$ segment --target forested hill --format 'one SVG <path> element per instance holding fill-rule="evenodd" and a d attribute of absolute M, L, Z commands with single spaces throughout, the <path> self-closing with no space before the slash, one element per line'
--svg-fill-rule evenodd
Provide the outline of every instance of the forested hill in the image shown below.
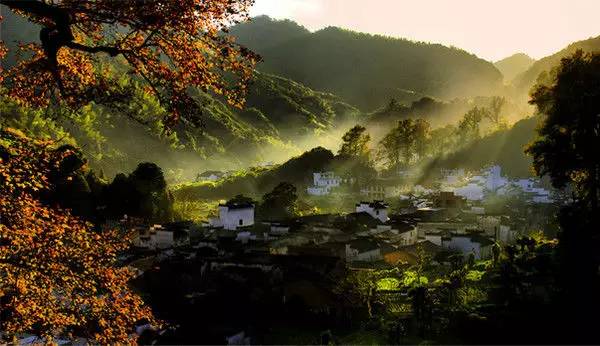
<path fill-rule="evenodd" d="M 499 71 L 503 74 L 505 83 L 511 82 L 515 77 L 524 72 L 528 69 L 534 64 L 535 60 L 527 55 L 523 53 L 518 53 L 495 62 L 494 64 Z"/>
<path fill-rule="evenodd" d="M 560 51 L 554 54 L 536 61 L 528 70 L 517 76 L 513 82 L 514 85 L 522 95 L 527 95 L 530 89 L 535 83 L 540 73 L 549 71 L 560 63 L 561 59 L 572 54 L 579 49 L 590 52 L 593 51 L 600 51 L 600 36 L 591 38 L 573 43 Z"/>
<path fill-rule="evenodd" d="M 165 137 L 160 119 L 166 113 L 155 99 L 138 89 L 127 108 L 150 125 L 141 125 L 118 110 L 93 105 L 82 108 L 78 115 L 71 116 L 57 116 L 56 120 L 44 117 L 43 112 L 21 108 L 0 94 L 0 125 L 17 128 L 32 136 L 63 138 L 82 148 L 96 168 L 100 168 L 108 175 L 133 169 L 140 161 L 152 161 L 164 168 L 166 172 L 183 172 L 185 178 L 192 179 L 198 170 L 239 168 L 265 161 L 282 161 L 317 145 L 331 146 L 334 140 L 336 145 L 344 125 L 357 122 L 358 110 L 334 95 L 315 91 L 297 82 L 266 73 L 255 72 L 255 77 L 249 88 L 246 105 L 243 109 L 233 108 L 214 95 L 192 90 L 192 94 L 201 106 L 204 126 L 200 128 L 183 123 L 178 124 L 171 135 Z M 14 49 L 19 41 L 27 42 L 36 41 L 39 34 L 39 28 L 0 5 L 4 19 L 1 23 L 2 37 L 11 49 L 11 53 L 2 63 L 5 68 L 14 64 Z M 121 69 L 116 59 L 113 64 L 115 76 L 119 76 L 123 85 L 137 85 Z M 270 35 L 283 34 L 287 31 L 279 27 L 273 33 L 269 27 L 255 36 L 268 35 L 264 42 L 275 42 Z M 297 29 L 292 22 L 281 21 L 280 25 Z"/>
<path fill-rule="evenodd" d="M 262 16 L 253 21 L 232 28 L 231 32 L 239 37 L 239 42 L 261 53 L 264 59 L 259 69 L 298 81 L 314 89 L 331 92 L 363 110 L 372 110 L 384 105 L 393 97 L 402 102 L 411 102 L 425 95 L 446 99 L 491 94 L 502 82 L 502 75 L 491 63 L 462 50 L 445 46 L 354 32 L 335 27 L 331 27 L 309 34 L 289 21 L 280 22 Z M 265 47 L 258 33 L 277 32 L 277 44 Z M 287 28 L 280 32 L 276 28 Z"/>
<path fill-rule="evenodd" d="M 431 163 L 429 167 L 425 171 L 431 173 L 439 172 L 440 168 L 463 168 L 471 170 L 477 170 L 493 164 L 497 164 L 501 166 L 504 174 L 514 177 L 530 177 L 532 174 L 532 161 L 531 157 L 525 154 L 523 149 L 535 139 L 536 135 L 535 130 L 540 120 L 539 117 L 530 117 L 519 121 L 510 128 L 505 130 L 497 131 L 473 142 L 446 157 L 440 158 Z"/>
<path fill-rule="evenodd" d="M 276 20 L 264 15 L 255 17 L 250 21 L 241 23 L 234 26 L 229 30 L 229 34 L 236 37 L 238 43 L 250 48 L 255 52 L 259 54 L 263 54 L 268 49 L 293 39 L 305 36 L 310 35 L 310 31 L 302 26 L 291 20 Z"/>
<path fill-rule="evenodd" d="M 109 176 L 117 172 L 130 170 L 143 161 L 152 161 L 163 167 L 169 178 L 179 174 L 183 179 L 193 179 L 196 173 L 209 169 L 232 169 L 249 166 L 265 161 L 283 161 L 317 144 L 329 146 L 336 145 L 345 124 L 354 124 L 359 113 L 357 109 L 341 101 L 333 95 L 317 92 L 293 81 L 263 73 L 256 73 L 255 79 L 249 91 L 246 107 L 242 109 L 233 108 L 215 97 L 199 91 L 192 92 L 193 97 L 202 105 L 204 127 L 195 127 L 180 123 L 168 137 L 163 134 L 160 120 L 165 112 L 153 98 L 138 91 L 133 97 L 130 111 L 150 125 L 140 124 L 118 110 L 94 105 L 82 108 L 78 115 L 60 116 L 56 120 L 44 117 L 43 111 L 28 110 L 17 106 L 9 100 L 0 96 L 0 127 L 7 126 L 17 128 L 34 137 L 48 137 L 61 138 L 82 148 L 95 169 L 101 169 Z"/>

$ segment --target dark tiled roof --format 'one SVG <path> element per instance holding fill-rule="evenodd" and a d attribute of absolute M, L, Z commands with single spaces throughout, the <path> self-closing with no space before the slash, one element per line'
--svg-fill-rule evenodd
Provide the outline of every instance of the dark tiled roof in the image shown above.
<path fill-rule="evenodd" d="M 356 204 L 357 207 L 364 204 L 368 204 L 369 206 L 370 207 L 376 209 L 384 209 L 388 208 L 388 204 L 383 202 L 382 200 L 374 200 L 373 202 L 369 202 L 361 201 L 361 202 Z"/>
<path fill-rule="evenodd" d="M 444 249 L 440 246 L 430 241 L 426 240 L 426 241 L 421 242 L 411 245 L 406 246 L 399 248 L 399 250 L 406 251 L 410 253 L 417 254 L 418 254 L 418 249 L 421 248 L 426 252 L 424 253 L 434 254 L 443 251 Z"/>
<path fill-rule="evenodd" d="M 220 204 L 220 206 L 225 206 L 229 208 L 230 209 L 245 209 L 254 208 L 254 204 L 253 203 L 245 202 L 247 203 L 233 202 L 228 202 L 224 204 Z"/>
<path fill-rule="evenodd" d="M 371 239 L 367 238 L 359 238 L 350 242 L 350 247 L 357 250 L 362 253 L 363 252 L 371 251 L 373 250 L 380 249 L 380 248 L 379 244 L 375 241 Z"/>

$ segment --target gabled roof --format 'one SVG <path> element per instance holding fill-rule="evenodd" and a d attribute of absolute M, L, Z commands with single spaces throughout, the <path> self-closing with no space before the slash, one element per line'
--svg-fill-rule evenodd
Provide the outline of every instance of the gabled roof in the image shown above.
<path fill-rule="evenodd" d="M 418 254 L 419 248 L 423 249 L 424 252 L 430 254 L 436 254 L 436 253 L 444 251 L 444 248 L 430 241 L 426 240 L 427 241 L 420 242 L 412 245 L 408 245 L 400 248 L 397 250 L 400 250 L 408 252 L 414 254 Z"/>
<path fill-rule="evenodd" d="M 380 249 L 380 245 L 375 241 L 369 238 L 359 238 L 354 240 L 349 243 L 350 247 L 359 251 L 359 253 Z"/>
<path fill-rule="evenodd" d="M 224 204 L 220 204 L 219 206 L 223 206 L 227 207 L 231 210 L 236 209 L 247 209 L 254 208 L 254 204 L 249 202 L 228 202 Z"/>
<path fill-rule="evenodd" d="M 375 200 L 372 202 L 367 202 L 361 201 L 361 202 L 356 204 L 357 207 L 366 204 L 368 204 L 370 208 L 377 209 L 386 209 L 388 208 L 388 204 L 383 202 L 382 200 Z"/>

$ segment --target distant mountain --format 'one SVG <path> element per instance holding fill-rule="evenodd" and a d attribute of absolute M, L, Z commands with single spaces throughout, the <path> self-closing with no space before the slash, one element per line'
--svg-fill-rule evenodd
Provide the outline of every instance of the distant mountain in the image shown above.
<path fill-rule="evenodd" d="M 282 22 L 263 17 L 252 22 L 234 26 L 230 32 L 239 37 L 239 41 L 262 54 L 264 62 L 259 66 L 259 70 L 283 76 L 302 83 L 316 90 L 322 90 L 338 95 L 347 102 L 365 110 L 372 110 L 384 105 L 393 97 L 402 102 L 411 102 L 427 96 L 445 99 L 468 96 L 487 95 L 494 92 L 502 83 L 502 75 L 491 63 L 462 50 L 437 44 L 414 42 L 407 40 L 367 34 L 331 27 L 310 34 L 288 21 Z M 262 41 L 271 39 L 267 36 L 262 39 L 247 39 L 263 32 L 277 32 L 280 27 L 285 27 L 284 34 L 275 36 L 280 43 L 265 47 Z M 285 41 L 284 36 L 290 37 Z"/>
<path fill-rule="evenodd" d="M 241 109 L 231 107 L 217 96 L 193 90 L 193 96 L 202 105 L 203 127 L 198 129 L 183 122 L 177 125 L 170 136 L 164 136 L 160 122 L 162 111 L 156 101 L 146 97 L 140 100 L 140 111 L 151 125 L 143 126 L 114 110 L 101 109 L 95 106 L 86 109 L 85 115 L 73 122 L 67 119 L 47 120 L 37 112 L 21 109 L 0 96 L 0 108 L 3 124 L 21 129 L 32 135 L 61 137 L 68 136 L 76 144 L 82 147 L 96 168 L 100 168 L 107 174 L 131 170 L 141 161 L 154 161 L 169 171 L 183 170 L 185 174 L 197 171 L 198 164 L 208 165 L 204 168 L 228 168 L 244 167 L 261 161 L 284 160 L 316 145 L 327 145 L 329 141 L 338 140 L 339 126 L 355 122 L 360 112 L 333 94 L 318 92 L 291 80 L 266 73 L 256 72 L 252 83 L 249 88 L 245 107 Z M 249 23 L 238 26 L 240 40 L 263 48 L 304 35 L 309 35 L 309 31 L 290 21 L 275 21 L 259 17 Z M 4 7 L 0 6 L 4 19 L 1 23 L 0 32 L 10 48 L 15 48 L 17 41 L 29 42 L 38 38 L 40 28 Z M 6 68 L 14 64 L 14 55 L 1 62 Z"/>
<path fill-rule="evenodd" d="M 267 49 L 299 37 L 310 35 L 310 31 L 302 26 L 290 20 L 276 20 L 266 16 L 259 16 L 251 19 L 250 21 L 244 22 L 230 28 L 229 34 L 236 37 L 238 43 L 250 48 L 256 53 L 261 54 Z"/>
<path fill-rule="evenodd" d="M 554 67 L 559 65 L 562 58 L 569 56 L 579 49 L 590 52 L 591 51 L 600 51 L 600 36 L 592 38 L 572 43 L 562 50 L 554 54 L 536 61 L 529 69 L 517 76 L 513 82 L 513 84 L 521 94 L 527 95 L 532 86 L 534 85 L 541 72 L 548 72 Z"/>
<path fill-rule="evenodd" d="M 503 75 L 506 83 L 510 82 L 518 75 L 524 72 L 531 67 L 536 60 L 523 53 L 518 53 L 498 61 L 493 64 Z"/>

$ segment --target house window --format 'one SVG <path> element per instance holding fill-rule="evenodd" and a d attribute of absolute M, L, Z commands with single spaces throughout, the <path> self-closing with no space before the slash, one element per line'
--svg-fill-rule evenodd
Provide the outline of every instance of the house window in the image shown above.
<path fill-rule="evenodd" d="M 240 226 L 243 225 L 243 219 L 241 219 L 240 218 L 239 223 Z"/>
<path fill-rule="evenodd" d="M 379 210 L 377 210 L 376 213 L 377 216 L 379 216 Z"/>

